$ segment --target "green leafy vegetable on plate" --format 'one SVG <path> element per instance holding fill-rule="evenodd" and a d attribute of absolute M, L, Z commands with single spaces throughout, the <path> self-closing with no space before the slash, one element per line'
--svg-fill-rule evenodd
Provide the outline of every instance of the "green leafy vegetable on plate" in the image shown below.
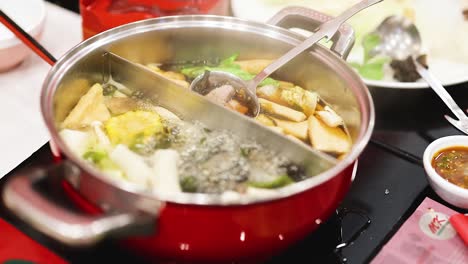
<path fill-rule="evenodd" d="M 379 80 L 383 79 L 384 75 L 384 66 L 391 61 L 390 57 L 381 55 L 375 55 L 370 52 L 380 44 L 381 40 L 380 36 L 376 34 L 369 34 L 363 37 L 362 45 L 364 52 L 364 58 L 362 64 L 356 63 L 350 63 L 351 66 L 355 68 L 362 77 L 369 79 L 375 80 Z"/>

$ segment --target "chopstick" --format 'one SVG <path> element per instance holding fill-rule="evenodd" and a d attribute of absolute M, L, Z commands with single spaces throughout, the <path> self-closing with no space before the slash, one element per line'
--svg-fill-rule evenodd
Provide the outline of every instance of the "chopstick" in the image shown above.
<path fill-rule="evenodd" d="M 396 156 L 401 158 L 409 162 L 420 166 L 423 167 L 423 163 L 422 158 L 396 147 L 390 145 L 381 141 L 371 138 L 370 143 L 371 143 L 380 148 L 395 155 Z"/>
<path fill-rule="evenodd" d="M 8 28 L 15 35 L 38 55 L 48 63 L 53 66 L 57 60 L 45 49 L 33 38 L 26 32 L 0 9 L 0 22 Z"/>

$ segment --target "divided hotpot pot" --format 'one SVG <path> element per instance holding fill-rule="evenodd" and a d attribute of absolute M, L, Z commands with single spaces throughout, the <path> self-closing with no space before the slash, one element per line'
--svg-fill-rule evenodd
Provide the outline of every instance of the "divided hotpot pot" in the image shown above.
<path fill-rule="evenodd" d="M 74 245 L 91 245 L 107 235 L 117 235 L 126 246 L 149 258 L 194 261 L 229 261 L 265 259 L 277 253 L 311 233 L 333 213 L 347 192 L 356 172 L 358 157 L 368 143 L 374 124 L 374 108 L 368 89 L 355 72 L 343 61 L 354 43 L 354 32 L 348 25 L 344 25 L 334 39 L 330 49 L 316 45 L 275 73 L 278 78 L 296 83 L 307 89 L 313 89 L 342 116 L 353 141 L 353 146 L 349 154 L 330 169 L 309 179 L 284 187 L 280 195 L 265 200 L 227 203 L 204 194 L 182 194 L 172 199 L 163 199 L 123 183 L 109 180 L 70 152 L 58 135 L 58 124 L 94 82 L 102 82 L 108 70 L 102 61 L 108 51 L 135 63 L 144 64 L 156 62 L 203 60 L 227 57 L 235 53 L 246 59 L 260 58 L 275 59 L 305 39 L 301 35 L 287 29 L 295 27 L 312 31 L 329 17 L 312 10 L 296 7 L 289 7 L 281 11 L 265 24 L 230 17 L 214 16 L 179 16 L 158 18 L 132 23 L 106 31 L 79 44 L 62 57 L 51 69 L 43 85 L 41 104 L 44 118 L 51 135 L 51 144 L 56 155 L 64 160 L 52 168 L 40 168 L 12 175 L 3 192 L 3 198 L 7 207 L 34 227 L 65 244 Z M 31 186 L 43 179 L 59 183 L 69 196 L 88 213 L 76 214 L 57 205 Z M 174 101 L 181 100 L 175 96 Z"/>

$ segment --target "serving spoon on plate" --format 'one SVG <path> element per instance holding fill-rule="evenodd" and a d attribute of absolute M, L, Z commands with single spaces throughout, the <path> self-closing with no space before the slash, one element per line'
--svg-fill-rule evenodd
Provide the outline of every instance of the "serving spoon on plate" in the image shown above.
<path fill-rule="evenodd" d="M 444 116 L 451 124 L 463 133 L 468 134 L 468 118 L 464 112 L 457 104 L 441 83 L 428 69 L 426 65 L 418 59 L 422 52 L 421 38 L 417 27 L 407 18 L 403 16 L 390 16 L 383 20 L 373 33 L 378 34 L 381 39 L 381 43 L 373 52 L 384 54 L 394 59 L 403 60 L 410 57 L 415 67 L 416 71 L 421 77 L 436 93 L 458 119 L 457 120 L 447 115 Z"/>
<path fill-rule="evenodd" d="M 266 78 L 278 69 L 325 37 L 329 41 L 336 33 L 342 24 L 357 13 L 366 8 L 384 0 L 363 0 L 348 9 L 335 18 L 320 25 L 318 30 L 314 34 L 297 46 L 290 50 L 279 58 L 275 60 L 254 77 L 253 79 L 246 81 L 232 74 L 220 71 L 216 71 L 206 72 L 193 80 L 190 86 L 191 90 L 203 94 L 228 84 L 235 90 L 234 95 L 241 99 L 249 108 L 249 115 L 256 117 L 260 111 L 260 105 L 256 93 L 257 86 Z"/>

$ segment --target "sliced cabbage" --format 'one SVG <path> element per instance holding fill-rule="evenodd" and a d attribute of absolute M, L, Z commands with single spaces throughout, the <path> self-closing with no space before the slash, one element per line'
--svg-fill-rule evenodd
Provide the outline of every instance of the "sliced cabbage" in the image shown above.
<path fill-rule="evenodd" d="M 60 136 L 70 150 L 76 155 L 81 157 L 87 150 L 91 145 L 95 144 L 96 140 L 94 134 L 90 131 L 83 131 L 68 129 L 62 129 L 59 133 Z"/>
<path fill-rule="evenodd" d="M 128 181 L 147 187 L 150 187 L 151 179 L 153 174 L 153 170 L 151 168 L 140 155 L 137 154 L 132 151 L 125 145 L 119 144 L 114 149 L 109 156 L 112 161 L 120 167 L 125 174 Z"/>
<path fill-rule="evenodd" d="M 151 178 L 153 189 L 155 193 L 163 195 L 169 194 L 180 193 L 181 191 L 181 187 L 179 182 L 179 178 L 177 166 L 179 161 L 179 154 L 177 151 L 170 149 L 162 149 L 157 151 L 151 156 L 153 175 Z"/>

